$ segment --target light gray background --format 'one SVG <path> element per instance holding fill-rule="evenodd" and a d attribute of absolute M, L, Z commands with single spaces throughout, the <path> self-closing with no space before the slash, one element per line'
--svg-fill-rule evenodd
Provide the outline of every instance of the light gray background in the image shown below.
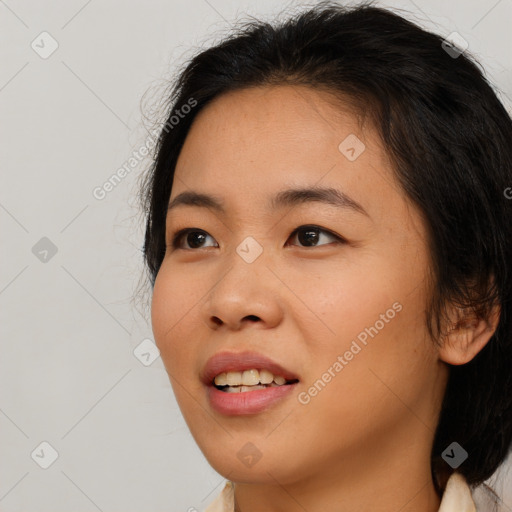
<path fill-rule="evenodd" d="M 148 90 L 158 93 L 162 78 L 171 76 L 197 49 L 218 39 L 240 14 L 269 17 L 291 4 L 276 0 L 257 1 L 211 0 L 128 2 L 117 0 L 28 1 L 0 0 L 0 125 L 2 185 L 0 189 L 1 255 L 0 298 L 2 338 L 0 368 L 0 510 L 6 512 L 185 511 L 191 507 L 202 510 L 220 490 L 224 479 L 209 467 L 187 430 L 160 358 L 147 367 L 132 353 L 145 338 L 152 339 L 148 309 L 135 299 L 140 277 L 143 226 L 136 199 L 138 181 L 148 161 L 141 162 L 102 200 L 95 199 L 92 191 L 120 168 L 145 141 L 148 134 L 141 120 L 141 97 Z M 405 0 L 380 3 L 409 10 L 417 22 L 446 36 L 455 30 L 469 42 L 469 50 L 482 61 L 492 82 L 500 88 L 505 103 L 512 97 L 511 34 L 512 0 Z M 43 236 L 51 240 L 58 252 L 44 263 L 31 250 Z M 58 42 L 58 50 L 44 59 L 30 47 L 33 41 L 46 51 L 50 48 L 50 39 L 40 40 L 45 30 Z M 502 511 L 512 511 L 512 476 L 503 472 L 505 493 Z M 48 442 L 60 455 L 47 470 L 39 467 L 51 454 L 42 442 Z"/>

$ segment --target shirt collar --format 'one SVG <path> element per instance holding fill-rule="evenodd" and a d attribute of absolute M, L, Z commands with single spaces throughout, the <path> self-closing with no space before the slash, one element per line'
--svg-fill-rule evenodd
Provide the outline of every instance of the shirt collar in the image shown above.
<path fill-rule="evenodd" d="M 466 480 L 462 474 L 455 472 L 453 472 L 447 482 L 440 506 L 439 512 L 477 512 L 470 488 L 468 485 Z"/>

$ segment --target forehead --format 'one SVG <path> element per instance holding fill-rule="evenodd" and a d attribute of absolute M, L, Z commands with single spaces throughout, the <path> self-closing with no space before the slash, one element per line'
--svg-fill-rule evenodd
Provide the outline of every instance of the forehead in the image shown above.
<path fill-rule="evenodd" d="M 218 162 L 231 163 L 241 157 L 240 166 L 247 165 L 254 160 L 261 162 L 271 160 L 275 162 L 287 161 L 315 160 L 318 153 L 328 151 L 325 155 L 338 156 L 338 144 L 350 134 L 357 135 L 360 139 L 373 135 L 371 127 L 367 125 L 364 135 L 354 112 L 339 102 L 338 109 L 333 105 L 332 94 L 316 91 L 304 86 L 283 86 L 254 87 L 226 93 L 215 99 L 198 114 L 188 134 L 181 156 L 185 159 L 190 155 L 187 146 L 193 146 L 194 160 L 215 154 L 216 159 L 211 165 Z"/>
<path fill-rule="evenodd" d="M 334 187 L 348 194 L 361 203 L 371 203 L 372 196 L 384 198 L 384 192 L 399 193 L 388 158 L 373 127 L 368 124 L 362 126 L 357 116 L 348 106 L 335 105 L 331 95 L 302 86 L 273 86 L 251 88 L 227 93 L 215 99 L 197 115 L 186 139 L 177 163 L 171 199 L 189 189 L 225 197 L 228 202 L 244 204 L 259 202 L 268 204 L 268 197 L 285 188 L 316 186 Z M 359 154 L 356 159 L 347 159 L 346 144 L 354 146 Z M 374 202 L 373 209 L 379 206 Z"/>

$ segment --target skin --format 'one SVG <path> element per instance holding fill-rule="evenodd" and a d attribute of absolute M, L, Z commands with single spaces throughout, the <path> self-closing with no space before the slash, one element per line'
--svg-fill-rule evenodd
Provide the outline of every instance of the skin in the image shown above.
<path fill-rule="evenodd" d="M 430 475 L 430 451 L 449 372 L 446 362 L 461 365 L 473 358 L 489 339 L 495 326 L 478 319 L 456 326 L 440 347 L 428 339 L 425 318 L 430 261 L 424 220 L 415 206 L 408 201 L 395 179 L 390 161 L 372 125 L 360 123 L 348 106 L 336 106 L 327 92 L 289 85 L 246 89 L 222 95 L 201 111 L 192 126 L 177 163 L 171 198 L 188 189 L 218 195 L 226 202 L 226 216 L 197 206 L 181 206 L 167 216 L 167 251 L 155 283 L 152 307 L 153 332 L 177 400 L 192 435 L 214 469 L 235 484 L 235 499 L 242 512 L 302 512 L 371 510 L 375 512 L 436 512 L 441 504 Z M 223 350 L 238 352 L 251 349 L 266 355 L 300 376 L 297 391 L 258 415 L 226 416 L 212 410 L 199 375 L 209 357 Z M 369 216 L 317 202 L 307 203 L 273 212 L 265 208 L 269 198 L 282 189 L 295 186 L 323 185 L 342 190 L 365 208 Z M 360 332 L 373 325 L 396 301 L 403 307 L 306 406 L 298 402 L 297 393 L 306 392 L 347 350 Z M 208 233 L 200 248 L 190 249 L 185 235 L 180 249 L 171 247 L 173 233 L 188 226 Z M 250 235 L 264 248 L 262 254 L 250 265 L 237 254 L 236 247 Z M 355 161 L 349 161 L 337 146 L 350 134 L 355 134 L 367 147 Z M 326 229 L 313 247 L 304 246 L 294 230 L 310 223 Z M 247 442 L 254 444 L 263 456 L 253 467 L 246 467 L 236 455 Z M 329 235 L 329 230 L 346 240 L 344 244 Z"/>

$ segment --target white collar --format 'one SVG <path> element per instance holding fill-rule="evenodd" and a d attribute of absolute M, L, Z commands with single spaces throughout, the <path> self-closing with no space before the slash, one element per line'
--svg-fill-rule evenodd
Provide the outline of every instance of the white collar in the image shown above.
<path fill-rule="evenodd" d="M 442 498 L 439 510 L 439 512 L 477 512 L 471 491 L 464 476 L 459 473 L 453 472 L 447 482 Z"/>

